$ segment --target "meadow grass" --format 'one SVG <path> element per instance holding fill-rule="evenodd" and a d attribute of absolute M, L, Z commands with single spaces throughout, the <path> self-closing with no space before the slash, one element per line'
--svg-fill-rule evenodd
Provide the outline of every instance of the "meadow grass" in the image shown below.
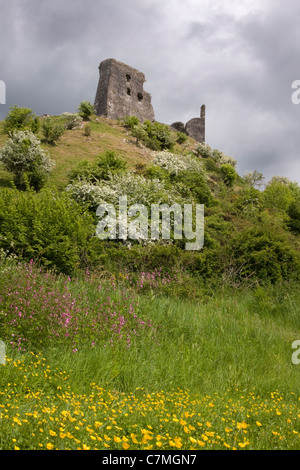
<path fill-rule="evenodd" d="M 0 417 L 1 435 L 0 448 L 5 449 L 267 449 L 300 449 L 299 366 L 292 363 L 292 342 L 299 337 L 299 295 L 297 286 L 279 286 L 240 291 L 220 290 L 211 298 L 196 301 L 157 294 L 156 290 L 134 292 L 134 311 L 139 319 L 148 319 L 156 330 L 144 328 L 132 340 L 129 347 L 125 340 L 109 344 L 103 338 L 93 346 L 88 342 L 80 343 L 76 352 L 67 344 L 51 342 L 40 350 L 22 352 L 17 348 L 7 347 L 7 363 L 1 366 L 0 384 Z M 67 284 L 74 297 L 86 294 L 92 306 L 98 299 L 102 288 L 104 300 L 109 292 L 115 302 L 123 299 L 124 283 L 116 284 L 112 292 L 107 281 L 101 280 L 101 284 L 81 279 Z M 53 277 L 51 292 L 66 288 L 65 279 Z"/>

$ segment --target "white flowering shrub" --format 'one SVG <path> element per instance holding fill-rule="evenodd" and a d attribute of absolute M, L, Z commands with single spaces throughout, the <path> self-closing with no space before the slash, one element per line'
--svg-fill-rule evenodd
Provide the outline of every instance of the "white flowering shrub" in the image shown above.
<path fill-rule="evenodd" d="M 17 187 L 21 189 L 25 188 L 27 182 L 36 189 L 39 189 L 44 184 L 46 176 L 48 175 L 54 165 L 54 163 L 47 152 L 42 149 L 40 140 L 30 131 L 24 130 L 26 131 L 19 131 L 12 134 L 0 151 L 0 161 L 3 165 L 5 169 L 13 174 L 14 181 Z"/>
<path fill-rule="evenodd" d="M 195 156 L 191 155 L 180 155 L 168 152 L 169 151 L 162 151 L 156 153 L 153 160 L 153 165 L 158 166 L 166 170 L 170 173 L 177 174 L 181 171 L 185 171 L 189 170 L 197 172 L 202 172 L 203 168 L 202 162 L 199 161 Z"/>
<path fill-rule="evenodd" d="M 218 165 L 229 164 L 234 167 L 236 166 L 236 160 L 230 156 L 225 155 L 224 153 L 216 149 L 213 150 L 208 144 L 203 143 L 199 143 L 196 148 L 194 152 L 199 157 L 205 158 L 209 158 L 212 157 Z"/>
<path fill-rule="evenodd" d="M 235 159 L 230 156 L 228 156 L 224 154 L 222 154 L 220 158 L 220 163 L 221 165 L 225 164 L 229 164 L 234 167 L 236 166 L 237 162 Z"/>
<path fill-rule="evenodd" d="M 66 112 L 62 114 L 62 116 L 65 120 L 65 128 L 68 130 L 70 130 L 80 126 L 83 120 L 83 118 L 77 113 L 72 113 Z"/>
<path fill-rule="evenodd" d="M 128 208 L 134 204 L 140 204 L 147 208 L 150 215 L 150 204 L 157 204 L 159 205 L 164 203 L 171 206 L 175 203 L 182 203 L 182 198 L 176 190 L 176 186 L 170 188 L 166 188 L 165 183 L 156 179 L 150 180 L 129 171 L 121 175 L 113 175 L 110 180 L 98 182 L 97 184 L 82 181 L 78 181 L 66 187 L 67 193 L 78 202 L 84 204 L 88 204 L 89 208 L 96 211 L 97 207 L 107 203 L 113 204 L 117 212 L 119 207 L 120 197 L 126 196 Z M 134 236 L 135 240 L 139 243 L 146 244 L 150 244 L 155 243 L 141 230 L 139 234 Z M 159 243 L 166 244 L 172 243 L 172 240 L 165 240 L 159 240 Z M 158 229 L 160 233 L 166 228 L 163 222 Z M 151 223 L 147 217 L 145 222 L 149 231 Z M 135 216 L 132 217 L 128 216 L 128 221 L 133 220 Z M 129 247 L 131 243 L 127 239 L 126 243 Z M 113 227 L 113 220 L 111 226 L 108 221 L 108 227 Z M 141 219 L 145 216 L 140 214 Z M 187 203 L 186 198 L 183 202 Z"/>
<path fill-rule="evenodd" d="M 236 160 L 230 156 L 226 155 L 222 152 L 216 149 L 214 149 L 212 154 L 213 158 L 217 163 L 220 166 L 224 164 L 229 164 L 234 167 L 236 166 Z"/>
<path fill-rule="evenodd" d="M 195 154 L 199 157 L 208 158 L 212 156 L 213 154 L 212 148 L 207 144 L 203 143 L 199 143 L 196 148 L 195 150 Z"/>
<path fill-rule="evenodd" d="M 77 202 L 90 205 L 90 207 L 95 209 L 98 205 L 106 202 L 111 203 L 116 200 L 116 194 L 114 190 L 110 188 L 107 184 L 99 185 L 83 181 L 78 181 L 78 182 L 71 184 L 66 187 L 66 190 L 72 198 L 76 200 Z"/>
<path fill-rule="evenodd" d="M 128 204 L 143 204 L 147 206 L 153 203 L 159 204 L 162 203 L 172 203 L 179 200 L 179 194 L 174 190 L 165 187 L 165 183 L 157 179 L 149 180 L 142 176 L 133 174 L 129 171 L 123 174 L 112 175 L 110 179 L 106 181 L 102 181 L 96 184 L 89 183 L 81 181 L 76 182 L 67 186 L 66 190 L 77 202 L 88 203 L 91 208 L 95 208 L 100 204 L 107 203 L 118 204 L 120 196 L 127 196 Z"/>

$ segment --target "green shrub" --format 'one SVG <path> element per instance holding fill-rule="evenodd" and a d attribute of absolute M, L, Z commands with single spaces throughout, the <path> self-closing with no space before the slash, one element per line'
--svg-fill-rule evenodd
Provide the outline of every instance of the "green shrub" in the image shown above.
<path fill-rule="evenodd" d="M 39 131 L 41 126 L 40 120 L 36 115 L 33 120 L 31 126 L 31 130 L 34 134 L 38 134 Z"/>
<path fill-rule="evenodd" d="M 102 153 L 95 162 L 91 163 L 86 160 L 81 161 L 69 174 L 69 180 L 71 183 L 78 180 L 94 183 L 101 180 L 107 180 L 114 174 L 121 173 L 125 171 L 127 167 L 126 162 L 122 159 L 113 151 L 107 151 Z"/>
<path fill-rule="evenodd" d="M 219 168 L 217 163 L 214 159 L 210 157 L 206 157 L 204 161 L 204 165 L 206 170 L 209 172 L 219 173 Z"/>
<path fill-rule="evenodd" d="M 285 239 L 276 234 L 261 228 L 245 229 L 232 238 L 226 247 L 227 257 L 227 261 L 231 259 L 231 267 L 238 277 L 242 279 L 252 278 L 274 283 L 283 279 L 298 279 L 300 271 L 300 255 Z"/>
<path fill-rule="evenodd" d="M 191 192 L 195 199 L 197 203 L 203 204 L 209 207 L 213 204 L 214 200 L 210 190 L 207 185 L 204 175 L 202 173 L 189 170 L 179 172 L 174 179 L 176 182 L 180 182 L 184 184 Z"/>
<path fill-rule="evenodd" d="M 140 124 L 140 122 L 137 116 L 126 116 L 123 121 L 125 127 L 129 129 L 133 129 L 136 126 Z"/>
<path fill-rule="evenodd" d="M 194 151 L 197 157 L 207 158 L 212 157 L 212 151 L 211 147 L 207 144 L 203 143 L 199 143 Z"/>
<path fill-rule="evenodd" d="M 144 143 L 145 145 L 149 146 L 149 140 L 148 135 L 145 128 L 142 124 L 139 123 L 139 124 L 133 126 L 131 130 L 131 135 L 136 138 L 136 142 L 137 146 L 140 141 Z"/>
<path fill-rule="evenodd" d="M 84 126 L 83 135 L 87 137 L 89 137 L 91 134 L 91 127 L 89 123 Z"/>
<path fill-rule="evenodd" d="M 77 180 L 82 180 L 86 181 L 95 182 L 97 179 L 95 175 L 95 171 L 94 164 L 90 162 L 87 160 L 82 160 L 76 165 L 74 169 L 71 170 L 68 174 L 69 182 L 71 183 Z"/>
<path fill-rule="evenodd" d="M 84 120 L 89 120 L 89 119 L 95 112 L 95 107 L 88 101 L 82 101 L 79 106 L 78 109 L 80 115 L 83 119 Z"/>
<path fill-rule="evenodd" d="M 182 132 L 177 132 L 176 135 L 176 142 L 181 145 L 183 144 L 188 140 L 188 136 Z"/>
<path fill-rule="evenodd" d="M 83 119 L 82 118 L 78 113 L 70 113 L 66 112 L 62 114 L 62 116 L 65 121 L 65 127 L 67 130 L 71 130 L 79 126 L 80 126 L 81 123 Z"/>
<path fill-rule="evenodd" d="M 158 151 L 158 150 L 171 149 L 174 147 L 175 143 L 174 132 L 172 132 L 169 126 L 161 123 L 156 122 L 151 122 L 147 119 L 142 125 L 136 116 L 130 116 L 124 119 L 124 125 L 131 130 L 131 135 L 136 138 L 137 143 L 140 141 L 144 143 L 150 149 Z"/>
<path fill-rule="evenodd" d="M 63 134 L 65 129 L 63 125 L 57 122 L 52 118 L 48 118 L 44 119 L 41 126 L 43 135 L 44 136 L 43 141 L 51 145 L 54 145 L 59 139 Z"/>
<path fill-rule="evenodd" d="M 275 210 L 282 211 L 286 212 L 288 209 L 291 203 L 295 198 L 295 192 L 293 184 L 288 180 L 284 178 L 273 177 L 266 187 L 262 194 L 265 205 L 269 208 Z"/>
<path fill-rule="evenodd" d="M 48 153 L 44 151 L 41 147 L 39 139 L 30 131 L 19 131 L 12 134 L 0 152 L 0 159 L 6 170 L 12 173 L 14 182 L 17 188 L 25 190 L 28 184 L 35 189 L 38 190 L 44 185 L 46 178 L 54 164 Z"/>
<path fill-rule="evenodd" d="M 10 107 L 10 111 L 4 119 L 3 130 L 6 134 L 10 134 L 13 132 L 21 130 L 33 130 L 31 125 L 36 126 L 36 120 L 34 124 L 35 117 L 31 109 L 23 107 L 19 107 L 16 105 Z"/>
<path fill-rule="evenodd" d="M 247 217 L 254 215 L 260 212 L 263 207 L 263 204 L 261 192 L 257 189 L 251 186 L 250 188 L 244 188 L 239 191 L 234 202 L 234 207 L 237 211 L 239 213 Z"/>
<path fill-rule="evenodd" d="M 149 121 L 145 121 L 146 130 L 148 135 L 149 140 L 148 145 L 152 145 L 150 144 L 153 143 L 153 149 L 156 150 L 163 149 L 161 150 L 168 149 L 172 149 L 175 143 L 174 137 L 172 132 L 167 125 L 156 122 L 152 123 Z M 158 148 L 156 148 L 157 146 L 158 144 Z"/>
<path fill-rule="evenodd" d="M 92 216 L 84 212 L 81 206 L 74 201 L 68 198 L 67 194 L 45 190 L 38 193 L 30 192 L 21 192 L 11 189 L 1 189 L 0 194 L 0 248 L 27 261 L 33 259 L 40 262 L 46 266 L 52 267 L 62 272 L 70 273 L 85 265 L 87 258 L 89 238 L 94 234 L 95 224 Z"/>
<path fill-rule="evenodd" d="M 103 268 L 111 272 L 121 272 L 130 271 L 137 272 L 154 270 L 155 268 L 163 266 L 165 270 L 179 269 L 186 265 L 186 260 L 191 257 L 190 253 L 180 248 L 176 245 L 167 245 L 151 244 L 143 246 L 138 244 L 132 245 L 130 249 L 120 243 L 112 241 L 103 241 L 101 244 L 97 238 L 92 240 L 95 257 Z"/>
<path fill-rule="evenodd" d="M 107 180 L 111 174 L 119 173 L 125 171 L 127 167 L 127 163 L 121 158 L 117 155 L 115 151 L 108 150 L 99 156 L 98 160 L 96 160 L 95 165 L 99 174 L 99 179 L 103 179 Z"/>
<path fill-rule="evenodd" d="M 226 163 L 221 165 L 220 170 L 222 176 L 225 184 L 228 186 L 232 186 L 237 177 L 237 173 L 232 165 L 228 163 Z"/>
<path fill-rule="evenodd" d="M 151 164 L 147 168 L 146 166 L 145 172 L 146 176 L 150 179 L 157 179 L 162 181 L 163 180 L 169 180 L 169 173 L 165 168 L 159 167 L 161 166 Z"/>
<path fill-rule="evenodd" d="M 288 215 L 290 218 L 288 222 L 288 226 L 293 233 L 299 234 L 300 232 L 300 201 L 299 199 L 291 202 L 287 211 Z"/>

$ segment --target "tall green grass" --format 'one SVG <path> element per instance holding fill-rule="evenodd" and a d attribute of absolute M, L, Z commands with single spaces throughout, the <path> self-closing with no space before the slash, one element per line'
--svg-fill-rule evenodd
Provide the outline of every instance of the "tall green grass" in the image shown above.
<path fill-rule="evenodd" d="M 292 342 L 299 338 L 299 290 L 297 285 L 282 285 L 244 290 L 220 289 L 211 297 L 198 295 L 198 300 L 163 295 L 162 291 L 126 285 L 125 277 L 118 283 L 113 279 L 113 291 L 108 280 L 82 277 L 73 281 L 63 276 L 49 275 L 45 285 L 60 302 L 66 285 L 73 301 L 85 297 L 85 308 L 91 308 L 101 296 L 104 303 L 109 295 L 116 305 L 122 301 L 125 286 L 134 298 L 134 311 L 138 319 L 150 322 L 153 327 L 141 329 L 138 334 L 133 336 L 129 347 L 125 340 L 108 344 L 105 336 L 93 345 L 88 341 L 78 342 L 77 351 L 61 341 L 45 341 L 36 352 L 18 350 L 7 343 L 7 364 L 0 366 L 0 449 L 79 448 L 131 448 L 182 448 L 250 448 L 254 449 L 299 448 L 299 390 L 300 366 L 292 363 Z M 5 262 L 1 268 L 0 296 L 3 305 L 10 306 L 5 294 L 16 303 L 15 289 L 18 282 L 14 265 Z M 39 286 L 45 274 L 36 272 L 31 278 Z M 6 311 L 0 309 L 0 321 Z M 11 291 L 6 291 L 7 282 L 11 287 Z"/>
<path fill-rule="evenodd" d="M 260 394 L 267 394 L 276 389 L 297 392 L 300 376 L 300 367 L 292 363 L 292 342 L 300 337 L 299 328 L 300 320 L 298 291 L 292 290 L 281 301 L 271 296 L 272 292 L 264 293 L 267 300 L 262 304 L 261 291 L 252 291 L 240 293 L 218 293 L 215 298 L 202 303 L 185 300 L 171 299 L 167 297 L 140 296 L 138 305 L 143 317 L 147 316 L 158 331 L 155 342 L 149 334 L 132 343 L 129 349 L 122 345 L 112 347 L 83 348 L 75 354 L 54 349 L 46 352 L 48 361 L 69 372 L 76 387 L 81 388 L 91 381 L 103 386 L 109 386 L 121 391 L 127 392 L 141 386 L 150 392 L 155 392 L 161 389 L 186 388 L 196 393 L 221 393 L 229 388 L 248 390 L 255 388 Z"/>
<path fill-rule="evenodd" d="M 198 393 L 221 392 L 229 387 L 258 388 L 261 393 L 276 389 L 297 391 L 300 375 L 300 367 L 292 363 L 292 342 L 300 338 L 299 290 L 297 284 L 284 284 L 240 290 L 221 288 L 211 297 L 199 295 L 197 301 L 182 297 L 176 298 L 163 294 L 163 290 L 143 284 L 129 283 L 124 275 L 119 281 L 85 277 L 73 280 L 63 275 L 47 275 L 30 264 L 23 273 L 22 268 L 2 262 L 0 292 L 2 307 L 0 331 L 8 336 L 0 339 L 7 343 L 9 354 L 16 354 L 15 350 L 9 350 L 13 332 L 25 340 L 26 350 L 38 347 L 52 365 L 69 371 L 74 380 L 74 386 L 79 388 L 90 381 L 96 381 L 100 385 L 108 385 L 125 392 L 141 386 L 151 391 L 176 387 L 187 388 Z M 113 340 L 111 346 L 103 327 L 107 314 Z M 124 326 L 114 333 L 114 309 Z M 76 348 L 70 346 L 70 334 L 76 339 Z M 55 323 L 47 321 L 47 310 L 51 318 L 56 318 Z M 61 335 L 53 336 L 52 328 Z M 101 319 L 102 328 L 95 327 Z M 35 334 L 39 335 L 39 341 L 34 341 Z M 81 325 L 79 330 L 73 330 L 77 324 Z M 80 308 L 84 317 L 80 320 Z M 128 328 L 135 330 L 133 336 Z M 20 344 L 15 341 L 15 349 Z M 65 344 L 63 338 L 67 332 Z"/>

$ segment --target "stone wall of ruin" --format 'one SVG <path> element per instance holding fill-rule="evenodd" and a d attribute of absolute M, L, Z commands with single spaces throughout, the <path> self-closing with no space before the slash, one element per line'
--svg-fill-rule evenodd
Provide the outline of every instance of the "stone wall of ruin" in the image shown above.
<path fill-rule="evenodd" d="M 125 64 L 114 59 L 108 59 L 100 63 L 99 67 L 100 75 L 98 86 L 95 99 L 96 115 L 114 119 L 122 118 L 133 115 L 138 117 L 141 122 L 147 120 L 154 121 L 154 111 L 151 102 L 151 94 L 143 90 L 143 86 L 145 81 L 145 75 L 141 72 Z"/>

